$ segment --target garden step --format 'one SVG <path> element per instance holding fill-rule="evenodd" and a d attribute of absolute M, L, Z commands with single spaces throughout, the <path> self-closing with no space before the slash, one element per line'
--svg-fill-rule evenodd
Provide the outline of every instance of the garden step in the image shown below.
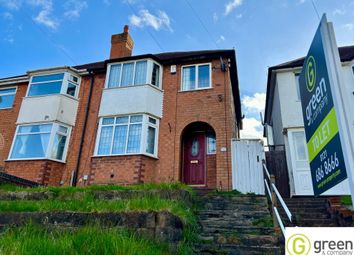
<path fill-rule="evenodd" d="M 199 204 L 200 208 L 198 215 L 198 222 L 201 226 L 199 236 L 202 243 L 196 246 L 196 254 L 278 254 L 279 249 L 278 245 L 279 241 L 272 227 L 255 226 L 255 224 L 268 224 L 271 219 L 270 213 L 268 209 L 267 199 L 263 196 L 242 196 L 224 197 L 217 195 L 212 196 L 208 195 L 200 198 L 202 200 Z"/>
<path fill-rule="evenodd" d="M 212 234 L 231 234 L 235 233 L 242 234 L 253 234 L 266 235 L 270 235 L 274 234 L 274 228 L 272 227 L 266 227 L 246 226 L 241 226 L 231 225 L 233 226 L 227 225 L 229 226 L 202 226 L 202 229 L 203 233 Z"/>
<path fill-rule="evenodd" d="M 277 244 L 278 242 L 278 238 L 274 236 L 270 235 L 257 235 L 243 234 L 243 235 L 236 233 L 229 233 L 231 234 L 226 234 L 200 235 L 201 240 L 210 241 L 217 244 L 236 244 L 241 245 L 256 246 L 260 246 L 271 247 Z"/>
<path fill-rule="evenodd" d="M 275 246 L 271 247 L 257 246 L 242 245 L 228 244 L 219 245 L 213 244 L 201 244 L 203 245 L 198 245 L 195 250 L 196 254 L 201 255 L 236 255 L 244 254 L 251 255 L 278 255 L 282 254 L 282 251 L 280 247 Z"/>
<path fill-rule="evenodd" d="M 294 217 L 294 215 L 299 219 L 303 218 L 310 219 L 326 219 L 330 218 L 330 214 L 326 213 L 316 213 L 302 212 L 298 212 L 300 213 L 293 214 Z M 285 212 L 280 212 L 280 216 L 285 219 L 285 218 L 288 219 L 288 218 Z"/>

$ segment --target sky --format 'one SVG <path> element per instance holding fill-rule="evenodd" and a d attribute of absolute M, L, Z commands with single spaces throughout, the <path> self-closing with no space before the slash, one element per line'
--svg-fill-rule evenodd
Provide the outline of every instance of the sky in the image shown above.
<path fill-rule="evenodd" d="M 111 35 L 122 32 L 124 24 L 128 24 L 135 43 L 133 54 L 212 49 L 235 49 L 241 94 L 242 110 L 245 115 L 242 137 L 261 137 L 262 131 L 259 112 L 264 111 L 267 74 L 268 67 L 292 60 L 306 55 L 319 22 L 318 14 L 326 13 L 329 21 L 333 22 L 338 46 L 354 45 L 354 0 L 172 0 L 16 0 L 0 0 L 0 78 L 24 74 L 28 70 L 58 66 L 68 66 L 104 60 L 109 57 Z"/>

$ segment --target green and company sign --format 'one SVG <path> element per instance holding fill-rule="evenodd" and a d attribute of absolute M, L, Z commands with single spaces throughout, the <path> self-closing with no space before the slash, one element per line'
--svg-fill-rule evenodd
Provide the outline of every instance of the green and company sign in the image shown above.
<path fill-rule="evenodd" d="M 321 21 L 320 25 L 317 30 L 308 54 L 304 62 L 301 74 L 299 78 L 301 99 L 306 138 L 310 164 L 314 193 L 315 195 L 319 195 L 347 178 L 346 170 L 341 143 L 336 113 L 334 106 L 326 60 L 321 29 L 322 26 L 328 26 L 324 16 Z"/>

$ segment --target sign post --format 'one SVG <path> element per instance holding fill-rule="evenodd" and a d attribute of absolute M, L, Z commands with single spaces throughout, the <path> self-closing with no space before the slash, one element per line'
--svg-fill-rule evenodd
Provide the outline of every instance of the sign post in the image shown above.
<path fill-rule="evenodd" d="M 310 166 L 315 197 L 338 184 L 347 178 L 347 171 L 349 178 L 349 183 L 353 199 L 354 195 L 353 166 L 353 147 L 350 141 L 350 137 L 348 124 L 345 118 L 346 114 L 344 109 L 343 98 L 340 87 L 341 79 L 340 70 L 341 66 L 333 31 L 332 25 L 328 23 L 324 14 L 317 30 L 304 63 L 301 74 L 299 78 L 302 108 Z"/>

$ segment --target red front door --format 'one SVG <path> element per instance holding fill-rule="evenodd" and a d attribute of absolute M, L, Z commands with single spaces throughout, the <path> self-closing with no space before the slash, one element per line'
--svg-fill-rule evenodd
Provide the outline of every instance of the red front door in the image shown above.
<path fill-rule="evenodd" d="M 184 175 L 183 175 L 185 183 L 191 185 L 205 185 L 206 183 L 205 159 L 206 158 L 205 141 L 205 134 L 200 132 L 198 133 L 193 133 L 187 136 L 184 142 L 184 156 L 183 171 Z"/>

